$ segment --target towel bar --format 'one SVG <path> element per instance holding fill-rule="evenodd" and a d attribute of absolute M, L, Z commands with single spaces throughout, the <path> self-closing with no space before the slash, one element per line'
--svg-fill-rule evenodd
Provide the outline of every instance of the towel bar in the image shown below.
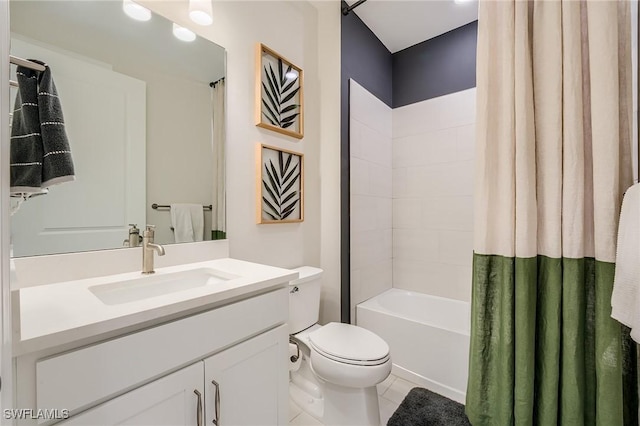
<path fill-rule="evenodd" d="M 169 209 L 172 207 L 169 205 L 160 205 L 156 203 L 154 203 L 150 206 L 155 210 L 162 209 Z M 212 210 L 212 206 L 211 204 L 209 205 L 203 205 L 203 209 L 206 210 Z"/>
<path fill-rule="evenodd" d="M 10 63 L 16 65 L 28 68 L 36 71 L 40 71 L 41 72 L 45 70 L 45 66 L 29 60 L 24 59 L 11 55 L 10 56 Z"/>

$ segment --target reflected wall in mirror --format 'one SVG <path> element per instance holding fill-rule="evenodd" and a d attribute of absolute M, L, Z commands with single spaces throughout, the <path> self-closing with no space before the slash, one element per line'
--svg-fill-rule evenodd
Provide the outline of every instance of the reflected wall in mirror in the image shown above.
<path fill-rule="evenodd" d="M 202 236 L 206 241 L 224 235 L 224 210 L 219 211 L 216 200 L 224 199 L 224 96 L 225 52 L 223 48 L 200 37 L 191 42 L 179 41 L 172 33 L 173 23 L 155 13 L 147 22 L 134 21 L 123 12 L 121 1 L 31 1 L 11 0 L 11 55 L 43 61 L 49 65 L 59 94 L 75 166 L 76 180 L 51 188 L 48 194 L 31 198 L 21 204 L 11 219 L 12 240 L 14 257 L 123 247 L 131 223 L 143 230 L 146 223 L 156 225 L 156 242 L 163 244 L 177 242 L 169 209 L 152 209 L 152 204 L 169 205 L 180 202 L 214 207 L 211 211 L 202 209 L 202 218 L 194 217 L 193 222 L 204 221 Z M 17 89 L 11 90 L 13 104 Z M 16 67 L 12 65 L 12 77 L 14 81 Z"/>

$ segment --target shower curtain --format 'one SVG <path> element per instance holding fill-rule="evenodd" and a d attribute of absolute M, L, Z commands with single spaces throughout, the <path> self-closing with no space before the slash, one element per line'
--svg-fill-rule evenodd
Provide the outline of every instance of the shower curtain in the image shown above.
<path fill-rule="evenodd" d="M 475 221 L 470 368 L 466 405 L 467 414 L 473 426 L 534 425 L 637 425 L 637 390 L 635 366 L 635 347 L 628 338 L 628 331 L 610 317 L 617 225 L 622 195 L 632 183 L 631 154 L 632 99 L 629 1 L 480 1 L 477 70 L 477 158 L 475 187 Z"/>
<path fill-rule="evenodd" d="M 226 105 L 225 98 L 225 83 L 224 78 L 213 84 L 211 93 L 213 110 L 212 124 L 213 142 L 213 149 L 215 165 L 214 188 L 212 212 L 212 240 L 222 239 L 226 239 L 226 220 L 225 167 L 225 147 L 226 143 L 225 114 Z"/>

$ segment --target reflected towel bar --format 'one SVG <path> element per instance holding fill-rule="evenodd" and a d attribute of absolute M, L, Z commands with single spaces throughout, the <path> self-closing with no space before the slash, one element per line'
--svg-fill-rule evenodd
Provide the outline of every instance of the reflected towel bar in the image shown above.
<path fill-rule="evenodd" d="M 151 206 L 153 210 L 164 209 L 169 209 L 172 207 L 169 205 L 160 205 L 155 203 Z M 203 209 L 206 210 L 212 210 L 212 206 L 211 204 L 209 205 L 203 205 Z"/>
<path fill-rule="evenodd" d="M 36 71 L 40 71 L 40 72 L 45 70 L 45 66 L 39 64 L 29 60 L 24 59 L 11 55 L 10 56 L 10 63 L 16 65 L 25 67 Z"/>

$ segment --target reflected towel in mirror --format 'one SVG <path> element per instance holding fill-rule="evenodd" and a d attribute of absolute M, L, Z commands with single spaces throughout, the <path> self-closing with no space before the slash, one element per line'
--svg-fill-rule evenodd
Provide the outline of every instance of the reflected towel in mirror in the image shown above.
<path fill-rule="evenodd" d="M 11 129 L 10 168 L 10 190 L 12 195 L 32 195 L 46 193 L 46 188 L 57 184 L 74 180 L 74 168 L 59 97 L 49 67 L 43 62 L 32 60 L 45 66 L 45 70 L 40 72 L 21 66 L 17 66 L 16 75 L 19 86 L 16 98 Z"/>
<path fill-rule="evenodd" d="M 204 217 L 202 204 L 171 204 L 171 219 L 176 243 L 186 242 L 203 241 L 204 233 Z"/>

